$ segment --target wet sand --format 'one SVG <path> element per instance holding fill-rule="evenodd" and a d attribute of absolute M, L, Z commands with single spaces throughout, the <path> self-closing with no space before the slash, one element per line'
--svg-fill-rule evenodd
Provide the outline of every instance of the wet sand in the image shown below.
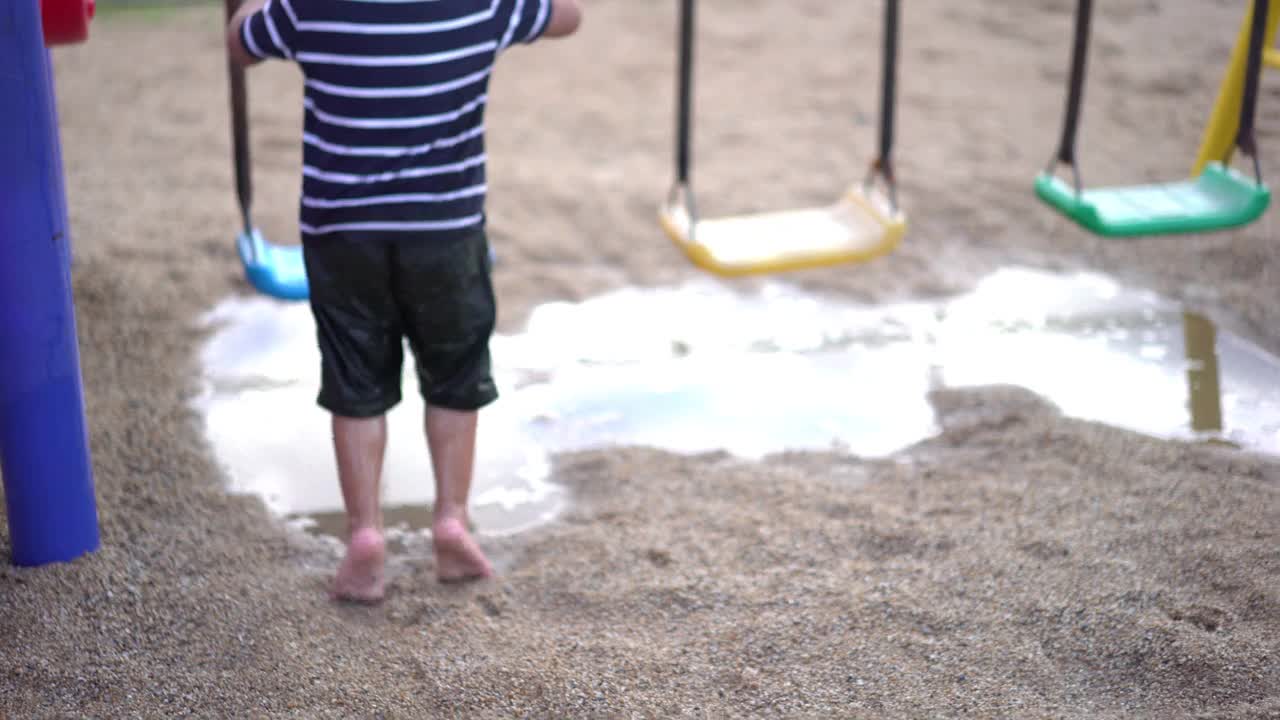
<path fill-rule="evenodd" d="M 170 12 L 102 13 L 89 44 L 55 52 L 75 256 L 74 281 L 103 549 L 75 563 L 32 570 L 0 568 L 0 715 L 16 717 L 723 717 L 1280 718 L 1280 461 L 1214 444 L 1166 442 L 1067 417 L 1025 390 L 1001 386 L 933 394 L 942 433 L 883 461 L 823 452 L 788 453 L 752 463 L 717 452 L 688 456 L 647 448 L 617 448 L 560 455 L 553 476 L 573 494 L 572 509 L 546 528 L 485 543 L 502 576 L 463 589 L 436 585 L 428 555 L 397 557 L 388 601 L 375 609 L 332 605 L 324 591 L 337 559 L 334 547 L 283 527 L 254 498 L 230 496 L 190 403 L 198 387 L 199 316 L 229 294 L 246 292 L 231 243 L 235 228 L 219 9 L 209 6 Z M 962 292 L 1000 266 L 1097 270 L 1175 298 L 1280 354 L 1279 212 L 1245 229 L 1207 236 L 1116 241 L 1089 237 L 1039 206 L 1029 181 L 1051 156 L 1058 134 L 1073 3 L 1062 1 L 963 3 L 921 0 L 905 4 L 898 161 L 910 233 L 897 253 L 873 264 L 792 275 L 787 281 L 850 301 L 883 303 Z M 654 211 L 670 180 L 675 9 L 669 3 L 593 0 L 582 35 L 566 43 L 515 50 L 495 77 L 490 118 L 491 232 L 501 259 L 496 275 L 504 331 L 517 330 L 538 303 L 586 298 L 618 287 L 674 285 L 698 275 L 659 232 Z M 861 174 L 874 149 L 879 19 L 847 3 L 707 0 L 701 12 L 696 181 L 707 214 L 823 203 Z M 1081 149 L 1087 179 L 1098 184 L 1185 176 L 1239 22 L 1239 4 L 1118 0 L 1099 7 Z M 254 71 L 251 83 L 258 221 L 273 239 L 292 236 L 298 184 L 299 74 L 284 65 Z M 1265 167 L 1280 168 L 1280 74 L 1265 78 L 1258 129 Z"/>

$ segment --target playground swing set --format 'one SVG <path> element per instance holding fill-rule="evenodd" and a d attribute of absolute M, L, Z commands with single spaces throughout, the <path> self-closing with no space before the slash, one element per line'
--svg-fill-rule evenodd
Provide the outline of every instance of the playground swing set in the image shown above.
<path fill-rule="evenodd" d="M 1071 67 L 1062 136 L 1053 162 L 1034 179 L 1035 194 L 1048 206 L 1092 233 L 1110 238 L 1215 231 L 1246 225 L 1258 219 L 1270 204 L 1270 190 L 1263 181 L 1254 129 L 1261 67 L 1280 67 L 1280 52 L 1272 48 L 1278 11 L 1272 0 L 1255 0 L 1246 15 L 1190 179 L 1149 185 L 1085 188 L 1082 184 L 1076 154 L 1093 0 L 1077 0 Z M 830 206 L 707 219 L 699 217 L 692 181 L 693 89 L 696 0 L 680 0 L 675 180 L 659 213 L 659 224 L 676 247 L 697 267 L 719 276 L 759 275 L 869 261 L 894 251 L 905 235 L 908 221 L 899 204 L 892 156 L 901 0 L 884 0 L 878 152 L 863 182 L 853 185 Z M 283 300 L 306 300 L 308 289 L 300 245 L 274 245 L 253 225 L 249 210 L 252 196 L 243 69 L 231 66 L 231 103 L 236 186 L 243 227 L 235 241 L 247 280 L 260 292 Z M 1253 159 L 1252 179 L 1230 167 L 1229 161 L 1235 147 Z M 1066 183 L 1054 174 L 1059 164 L 1070 166 L 1073 182 Z M 227 17 L 233 15 L 240 0 L 225 0 Z M 876 179 L 883 180 L 883 191 L 875 187 Z"/>
<path fill-rule="evenodd" d="M 676 181 L 660 214 L 660 222 L 670 239 L 699 267 L 722 276 L 772 273 L 871 260 L 894 250 L 905 233 L 906 221 L 898 206 L 892 159 L 899 15 L 899 0 L 886 0 L 882 44 L 882 90 L 879 130 L 879 152 L 862 184 L 850 188 L 831 206 L 715 219 L 699 219 L 691 179 L 692 90 L 695 0 L 681 0 L 678 107 L 676 141 Z M 885 193 L 873 192 L 877 176 L 885 181 Z"/>
<path fill-rule="evenodd" d="M 251 212 L 253 191 L 252 185 L 246 85 L 244 68 L 228 62 L 233 154 L 237 200 L 241 222 L 241 229 L 234 242 L 247 279 L 259 292 L 282 300 L 303 301 L 309 299 L 309 287 L 301 245 L 279 245 L 268 242 L 253 222 Z M 240 0 L 226 0 L 226 10 L 228 21 L 234 13 Z"/>
<path fill-rule="evenodd" d="M 70 284 L 70 240 L 49 46 L 86 41 L 95 0 L 18 0 L 0 27 L 0 64 L 16 69 L 9 81 L 0 81 L 0 106 L 16 108 L 0 114 L 0 156 L 32 171 L 0 174 L 0 367 L 6 368 L 5 382 L 0 383 L 0 464 L 14 564 L 32 566 L 71 560 L 97 548 L 99 539 Z M 1081 183 L 1075 155 L 1092 0 L 1078 0 L 1063 136 L 1053 163 L 1036 177 L 1035 192 L 1047 205 L 1091 232 L 1108 237 L 1206 232 L 1242 226 L 1258 219 L 1270 204 L 1270 191 L 1263 181 L 1254 128 L 1261 68 L 1280 68 L 1280 53 L 1273 46 L 1280 11 L 1272 0 L 1253 0 L 1242 24 L 1189 180 L 1142 186 L 1085 189 Z M 724 276 L 771 273 L 871 260 L 893 250 L 905 235 L 906 219 L 898 204 L 892 156 L 900 0 L 885 0 L 879 151 L 867 177 L 830 207 L 711 219 L 697 216 L 691 180 L 692 77 L 695 0 L 681 0 L 675 183 L 658 217 L 671 240 L 700 268 Z M 243 223 L 235 243 L 247 279 L 258 292 L 285 300 L 306 300 L 308 292 L 300 245 L 273 245 L 253 226 L 247 105 L 243 70 L 230 66 L 230 99 L 237 197 Z M 1253 178 L 1228 167 L 1236 148 L 1253 160 Z M 1052 175 L 1058 163 L 1070 165 L 1074 181 L 1069 185 Z M 872 191 L 876 177 L 885 180 L 885 193 Z M 225 0 L 229 17 L 240 0 Z"/>
<path fill-rule="evenodd" d="M 1206 144 L 1217 151 L 1201 150 L 1192 179 L 1158 184 L 1083 189 L 1075 149 L 1081 106 L 1093 0 L 1078 0 L 1067 103 L 1059 148 L 1053 162 L 1035 181 L 1036 194 L 1047 204 L 1090 231 L 1102 236 L 1117 237 L 1215 231 L 1246 225 L 1261 216 L 1269 204 L 1270 193 L 1263 181 L 1254 130 L 1259 81 L 1264 52 L 1274 34 L 1276 15 L 1268 0 L 1256 0 L 1241 31 L 1216 110 L 1207 130 Z M 1254 175 L 1252 180 L 1227 165 L 1232 148 L 1221 141 L 1232 132 L 1222 111 L 1228 104 L 1238 109 L 1231 118 L 1235 146 L 1252 158 Z M 1070 166 L 1074 180 L 1070 186 L 1053 174 L 1058 163 Z"/>

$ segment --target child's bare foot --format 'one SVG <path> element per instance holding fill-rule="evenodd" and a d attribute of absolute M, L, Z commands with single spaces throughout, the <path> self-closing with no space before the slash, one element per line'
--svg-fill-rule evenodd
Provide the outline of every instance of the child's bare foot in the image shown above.
<path fill-rule="evenodd" d="M 489 577 L 493 575 L 493 568 L 462 522 L 456 519 L 439 520 L 433 528 L 433 541 L 438 579 L 442 582 L 458 582 Z"/>
<path fill-rule="evenodd" d="M 352 533 L 348 544 L 347 553 L 338 570 L 333 586 L 334 599 L 362 603 L 376 603 L 382 600 L 385 592 L 384 570 L 385 554 L 385 542 L 380 532 L 374 528 L 363 528 Z"/>

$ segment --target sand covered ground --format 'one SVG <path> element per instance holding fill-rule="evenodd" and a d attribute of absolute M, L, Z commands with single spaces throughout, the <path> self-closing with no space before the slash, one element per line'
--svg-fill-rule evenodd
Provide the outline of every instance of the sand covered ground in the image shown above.
<path fill-rule="evenodd" d="M 89 44 L 55 52 L 75 253 L 74 281 L 103 549 L 68 566 L 0 570 L 0 715 L 7 717 L 437 717 L 1280 718 L 1280 462 L 1215 444 L 1168 442 L 1066 417 L 1032 393 L 1012 386 L 940 391 L 932 396 L 942 433 L 886 460 L 830 452 L 790 453 L 751 463 L 720 452 L 686 456 L 649 448 L 614 448 L 559 456 L 554 473 L 574 499 L 563 518 L 536 531 L 484 543 L 502 569 L 499 580 L 457 589 L 436 584 L 429 559 L 403 563 L 381 607 L 338 607 L 324 593 L 336 557 L 273 520 L 257 499 L 229 496 L 190 402 L 198 386 L 199 316 L 229 294 L 246 292 L 231 243 L 235 228 L 219 7 L 101 13 Z M 1188 302 L 1226 328 L 1280 354 L 1280 211 L 1246 229 L 1201 237 L 1100 241 L 1062 222 L 1037 204 L 1028 184 L 1053 151 L 1059 129 L 1073 2 L 911 0 L 904 4 L 898 167 L 912 229 L 898 253 L 872 264 L 797 274 L 786 281 L 855 302 L 882 303 L 959 293 L 1001 266 L 1100 271 Z M 654 211 L 670 180 L 675 4 L 651 0 L 590 0 L 582 34 L 566 43 L 514 50 L 496 75 L 490 114 L 491 214 L 503 330 L 517 330 L 538 303 L 586 298 L 625 286 L 670 286 L 698 276 L 658 231 Z M 805 0 L 705 0 L 701 10 L 696 177 L 706 213 L 823 203 L 863 171 L 874 149 L 880 4 Z M 1081 155 L 1089 179 L 1098 183 L 1179 177 L 1188 172 L 1244 3 L 1112 0 L 1098 7 Z M 258 220 L 273 238 L 293 235 L 299 163 L 300 78 L 283 64 L 254 71 L 251 82 Z M 1265 80 L 1259 122 L 1264 165 L 1280 177 L 1280 73 Z"/>

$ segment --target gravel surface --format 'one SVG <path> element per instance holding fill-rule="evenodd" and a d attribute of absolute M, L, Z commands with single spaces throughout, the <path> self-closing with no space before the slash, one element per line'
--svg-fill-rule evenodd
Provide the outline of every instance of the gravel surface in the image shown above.
<path fill-rule="evenodd" d="M 567 514 L 539 530 L 483 543 L 502 571 L 498 580 L 459 588 L 436 584 L 429 555 L 396 557 L 387 602 L 371 609 L 334 605 L 324 593 L 337 559 L 333 547 L 283 527 L 253 498 L 229 496 L 190 402 L 198 386 L 199 315 L 229 294 L 246 292 L 231 243 L 235 229 L 219 7 L 103 13 L 88 44 L 54 51 L 75 247 L 74 281 L 103 549 L 65 566 L 0 569 L 0 715 L 7 717 L 496 717 L 1237 718 L 1280 718 L 1280 462 L 1220 445 L 1167 442 L 1067 418 L 1038 397 L 1012 386 L 938 391 L 931 397 L 943 432 L 886 460 L 810 451 L 746 462 L 722 453 L 680 455 L 649 448 L 615 448 L 558 456 L 553 476 L 573 493 Z M 1064 0 L 914 1 L 905 4 L 898 164 L 912 231 L 898 253 L 874 264 L 793 275 L 788 281 L 850 301 L 885 302 L 960 292 L 1003 265 L 1099 270 L 1181 299 L 1273 352 L 1280 352 L 1276 210 L 1248 229 L 1212 235 L 1115 242 L 1086 236 L 1036 204 L 1029 182 L 1053 152 L 1059 125 L 1073 3 Z M 670 3 L 592 0 L 582 35 L 561 44 L 514 50 L 495 78 L 490 116 L 491 229 L 501 260 L 496 273 L 504 331 L 517 330 L 539 302 L 582 299 L 618 287 L 675 284 L 696 275 L 658 231 L 654 211 L 670 179 L 675 10 Z M 858 2 L 706 0 L 701 11 L 697 177 L 706 213 L 824 202 L 863 170 L 874 146 L 879 19 Z M 1241 3 L 1117 0 L 1099 6 L 1081 155 L 1088 178 L 1100 183 L 1186 175 L 1238 24 Z M 300 76 L 282 64 L 252 73 L 257 218 L 272 238 L 293 236 L 298 185 Z M 1265 80 L 1259 126 L 1265 166 L 1280 169 L 1280 74 Z"/>

